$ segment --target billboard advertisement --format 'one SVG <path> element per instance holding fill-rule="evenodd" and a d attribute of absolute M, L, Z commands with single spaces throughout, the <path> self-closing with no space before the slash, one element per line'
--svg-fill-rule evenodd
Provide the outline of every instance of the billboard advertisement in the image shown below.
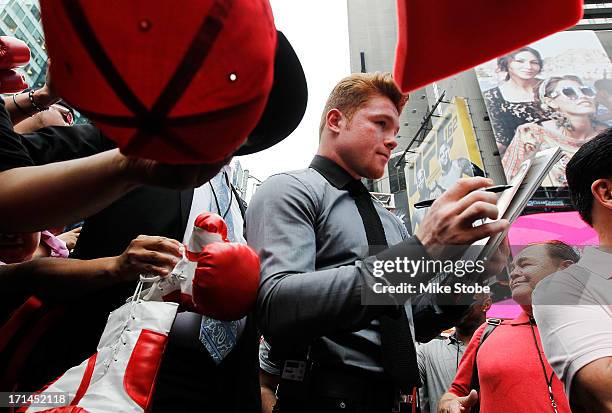
<path fill-rule="evenodd" d="M 412 206 L 417 202 L 437 197 L 441 194 L 460 178 L 471 176 L 484 176 L 483 162 L 477 144 L 473 126 L 468 111 L 467 103 L 463 98 L 455 97 L 447 107 L 442 116 L 438 118 L 432 129 L 426 136 L 413 157 L 407 160 L 405 172 L 409 209 L 410 221 L 413 233 L 417 229 L 425 214 L 428 209 L 416 209 Z"/>
<path fill-rule="evenodd" d="M 542 186 L 566 187 L 565 165 L 581 145 L 612 124 L 612 65 L 609 58 L 596 35 L 590 31 L 571 31 L 558 33 L 477 67 L 476 72 L 497 144 L 507 180 L 515 176 L 521 163 L 537 150 L 558 146 L 563 150 L 563 157 L 543 182 Z"/>

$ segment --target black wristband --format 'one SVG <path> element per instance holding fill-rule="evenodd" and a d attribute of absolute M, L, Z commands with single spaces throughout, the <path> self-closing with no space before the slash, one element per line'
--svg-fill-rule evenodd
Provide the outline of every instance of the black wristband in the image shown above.
<path fill-rule="evenodd" d="M 48 109 L 49 108 L 43 108 L 38 105 L 34 100 L 34 91 L 32 88 L 28 93 L 28 97 L 32 106 L 36 111 L 41 112 Z"/>

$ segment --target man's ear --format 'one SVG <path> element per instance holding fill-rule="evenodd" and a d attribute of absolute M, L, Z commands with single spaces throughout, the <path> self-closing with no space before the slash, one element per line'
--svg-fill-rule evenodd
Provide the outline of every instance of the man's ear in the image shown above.
<path fill-rule="evenodd" d="M 485 313 L 491 308 L 492 304 L 492 299 L 489 297 L 488 297 L 483 301 L 482 308 L 483 312 Z"/>
<path fill-rule="evenodd" d="M 334 133 L 338 133 L 342 127 L 342 123 L 345 119 L 341 111 L 337 108 L 333 108 L 328 111 L 326 118 L 326 127 Z"/>
<path fill-rule="evenodd" d="M 573 264 L 575 263 L 570 260 L 564 260 L 562 261 L 561 261 L 558 267 L 558 270 L 562 270 L 568 267 Z"/>
<path fill-rule="evenodd" d="M 612 179 L 608 178 L 603 178 L 595 181 L 591 186 L 591 191 L 593 195 L 595 202 L 612 212 Z"/>

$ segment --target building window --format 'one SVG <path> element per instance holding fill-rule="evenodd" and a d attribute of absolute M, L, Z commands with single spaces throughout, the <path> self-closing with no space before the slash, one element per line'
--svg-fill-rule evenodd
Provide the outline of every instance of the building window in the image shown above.
<path fill-rule="evenodd" d="M 405 162 L 403 159 L 398 168 L 395 167 L 396 160 L 393 157 L 388 164 L 388 170 L 390 190 L 391 193 L 397 193 L 403 190 L 406 190 L 405 167 Z"/>
<path fill-rule="evenodd" d="M 10 31 L 14 33 L 17 28 L 17 24 L 15 22 L 11 17 L 11 16 L 7 14 L 4 18 L 3 20 L 4 22 L 8 27 Z"/>
<path fill-rule="evenodd" d="M 27 37 L 23 31 L 19 28 L 18 28 L 15 33 L 15 37 L 19 38 L 19 39 L 24 41 L 27 42 Z"/>
<path fill-rule="evenodd" d="M 36 19 L 36 20 L 40 21 L 40 11 L 36 5 L 32 5 L 30 9 L 30 10 L 32 14 Z"/>
<path fill-rule="evenodd" d="M 25 27 L 27 30 L 27 32 L 32 33 L 34 26 L 30 19 L 27 17 L 26 16 L 23 20 L 23 23 Z"/>
<path fill-rule="evenodd" d="M 19 20 L 23 19 L 23 18 L 25 15 L 25 13 L 19 4 L 17 2 L 13 4 L 13 9 L 15 13 L 15 14 Z"/>
<path fill-rule="evenodd" d="M 364 184 L 368 190 L 368 191 L 373 192 L 377 192 L 377 188 L 375 184 L 375 181 L 371 179 L 367 179 L 366 177 Z"/>

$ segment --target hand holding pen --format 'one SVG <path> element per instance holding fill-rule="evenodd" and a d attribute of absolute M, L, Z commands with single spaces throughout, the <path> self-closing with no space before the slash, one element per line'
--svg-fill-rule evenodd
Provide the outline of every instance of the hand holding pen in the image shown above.
<path fill-rule="evenodd" d="M 495 193 L 499 193 L 511 188 L 512 188 L 512 185 L 496 185 L 498 186 L 493 186 L 481 189 L 478 191 L 482 191 Z M 414 208 L 418 209 L 423 208 L 429 207 L 437 200 L 435 199 L 429 199 L 427 200 L 421 201 L 414 204 Z"/>

